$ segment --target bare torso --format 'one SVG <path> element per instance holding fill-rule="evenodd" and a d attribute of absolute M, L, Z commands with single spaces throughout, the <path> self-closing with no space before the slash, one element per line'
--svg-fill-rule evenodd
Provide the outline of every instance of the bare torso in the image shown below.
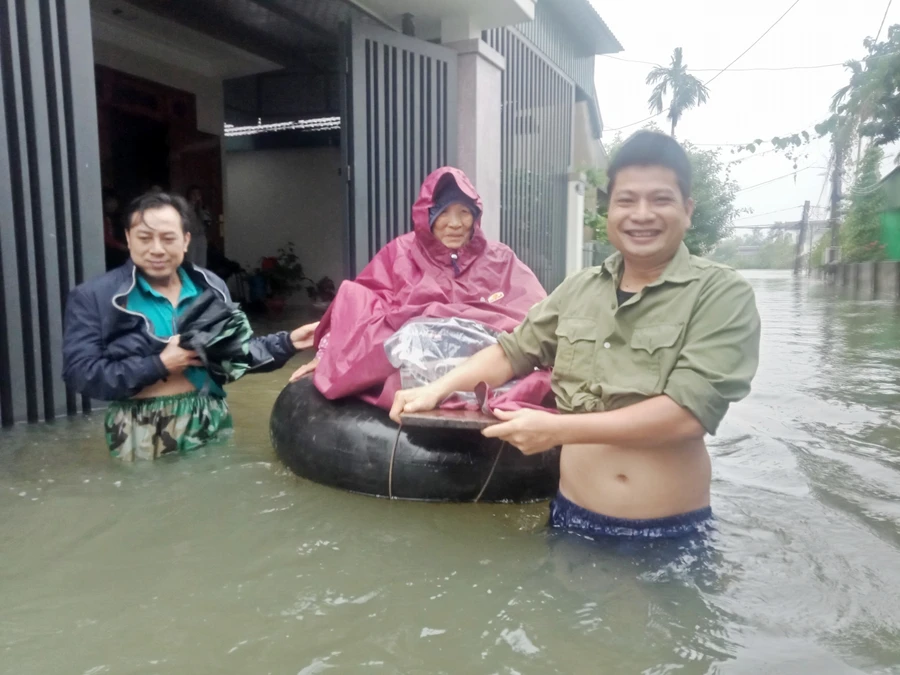
<path fill-rule="evenodd" d="M 142 399 L 166 396 L 172 396 L 191 392 L 196 390 L 196 387 L 187 379 L 183 373 L 178 373 L 170 376 L 165 380 L 161 380 L 145 388 L 132 398 L 138 399 Z"/>
<path fill-rule="evenodd" d="M 160 380 L 138 392 L 133 399 L 143 399 L 167 396 L 174 396 L 195 391 L 196 387 L 187 379 L 182 371 L 168 376 L 165 380 Z M 156 290 L 169 300 L 173 307 L 177 307 L 182 288 L 182 284 L 176 272 L 168 284 L 151 284 Z"/>
<path fill-rule="evenodd" d="M 631 519 L 647 519 L 667 517 L 704 508 L 710 504 L 710 459 L 703 440 L 693 440 L 679 447 L 641 448 L 628 448 L 604 445 L 570 445 L 562 447 L 560 491 L 567 499 L 593 512 L 612 517 Z"/>

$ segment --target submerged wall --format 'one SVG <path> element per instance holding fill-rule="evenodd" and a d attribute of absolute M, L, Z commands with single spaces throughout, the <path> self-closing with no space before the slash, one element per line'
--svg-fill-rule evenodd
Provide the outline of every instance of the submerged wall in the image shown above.
<path fill-rule="evenodd" d="M 885 261 L 881 262 L 849 263 L 834 265 L 833 274 L 834 280 L 837 285 L 851 290 L 863 297 L 882 298 L 900 298 L 900 261 Z M 828 278 L 829 273 L 823 266 L 815 270 L 815 278 L 824 279 Z"/>

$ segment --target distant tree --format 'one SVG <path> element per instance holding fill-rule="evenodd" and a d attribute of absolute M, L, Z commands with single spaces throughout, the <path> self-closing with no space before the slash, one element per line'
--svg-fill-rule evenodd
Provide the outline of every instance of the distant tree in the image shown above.
<path fill-rule="evenodd" d="M 854 183 L 848 194 L 848 204 L 844 221 L 840 231 L 840 240 L 843 259 L 849 262 L 858 262 L 884 260 L 884 249 L 881 243 L 880 213 L 883 202 L 883 193 L 878 184 L 881 178 L 880 167 L 884 154 L 882 148 L 873 143 L 866 150 L 859 165 Z"/>
<path fill-rule="evenodd" d="M 684 146 L 692 165 L 693 185 L 692 194 L 695 204 L 691 228 L 688 232 L 684 242 L 695 255 L 706 255 L 722 239 L 730 235 L 733 222 L 735 218 L 745 213 L 749 213 L 749 209 L 737 208 L 735 203 L 739 187 L 737 182 L 731 178 L 730 167 L 721 161 L 719 151 L 711 149 L 699 149 L 686 142 Z"/>
<path fill-rule="evenodd" d="M 793 267 L 795 252 L 795 242 L 789 234 L 783 231 L 772 231 L 768 236 L 764 237 L 758 233 L 754 234 L 728 238 L 721 241 L 709 255 L 711 259 L 738 269 L 789 269 Z M 743 247 L 756 247 L 755 251 L 748 253 L 743 253 L 739 249 Z"/>
<path fill-rule="evenodd" d="M 651 112 L 659 114 L 665 109 L 664 100 L 670 88 L 671 92 L 667 116 L 671 123 L 671 134 L 674 138 L 676 127 L 685 112 L 708 101 L 709 91 L 705 85 L 696 77 L 687 72 L 687 66 L 683 61 L 682 47 L 678 47 L 674 50 L 669 67 L 657 66 L 647 75 L 646 84 L 655 85 L 648 102 Z"/>

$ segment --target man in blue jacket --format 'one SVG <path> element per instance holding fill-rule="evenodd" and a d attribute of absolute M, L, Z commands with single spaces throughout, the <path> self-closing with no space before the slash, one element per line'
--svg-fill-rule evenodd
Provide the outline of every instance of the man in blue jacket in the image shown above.
<path fill-rule="evenodd" d="M 92 398 L 111 401 L 105 420 L 106 440 L 113 455 L 126 459 L 154 459 L 165 453 L 197 449 L 233 426 L 223 390 L 210 376 L 195 353 L 181 348 L 175 333 L 178 318 L 208 287 L 219 293 L 224 301 L 232 301 L 227 287 L 217 275 L 184 261 L 190 242 L 190 207 L 181 196 L 152 192 L 133 202 L 126 234 L 131 259 L 123 265 L 72 290 L 67 301 L 64 326 L 64 380 L 74 390 Z M 251 339 L 251 372 L 265 372 L 281 368 L 298 350 L 311 347 L 311 331 L 302 328 Z"/>

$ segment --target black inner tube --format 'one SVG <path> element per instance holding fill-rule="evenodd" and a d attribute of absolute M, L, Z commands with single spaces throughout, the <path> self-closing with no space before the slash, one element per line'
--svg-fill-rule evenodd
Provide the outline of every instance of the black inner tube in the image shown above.
<path fill-rule="evenodd" d="M 276 401 L 270 421 L 270 435 L 278 458 L 297 475 L 324 485 L 368 495 L 408 500 L 444 502 L 472 502 L 480 496 L 480 501 L 525 503 L 549 499 L 556 494 L 559 478 L 559 449 L 527 457 L 509 445 L 499 454 L 502 442 L 485 438 L 477 431 L 408 427 L 399 430 L 384 411 L 354 398 L 328 402 L 313 386 L 311 376 L 286 386 Z M 396 447 L 391 478 L 391 455 L 396 441 Z"/>

